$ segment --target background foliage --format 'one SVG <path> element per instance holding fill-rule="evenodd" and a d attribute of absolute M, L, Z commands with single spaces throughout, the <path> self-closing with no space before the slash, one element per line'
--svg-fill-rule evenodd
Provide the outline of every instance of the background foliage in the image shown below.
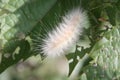
<path fill-rule="evenodd" d="M 119 80 L 120 78 L 120 69 L 119 71 L 120 66 L 119 62 L 120 50 L 119 51 L 120 45 L 120 1 L 118 0 L 66 0 L 0 0 L 0 73 L 1 73 L 9 67 L 20 62 L 21 61 L 23 61 L 32 56 L 39 55 L 38 52 L 34 51 L 32 43 L 34 43 L 33 39 L 37 40 L 39 36 L 43 33 L 44 33 L 43 28 L 45 28 L 49 31 L 50 30 L 52 30 L 48 27 L 46 28 L 46 25 L 51 27 L 55 25 L 61 20 L 61 16 L 63 16 L 66 12 L 74 7 L 79 6 L 86 10 L 89 16 L 90 24 L 91 24 L 89 28 L 85 28 L 85 32 L 81 37 L 80 41 L 78 42 L 76 46 L 75 51 L 70 54 L 66 55 L 66 58 L 69 60 L 73 59 L 73 60 L 69 65 L 69 78 L 75 80 L 74 77 L 78 80 Z M 40 60 L 40 64 L 42 63 L 42 59 L 44 59 L 44 58 L 41 54 Z M 73 71 L 76 69 L 77 67 L 77 75 L 74 75 Z M 79 61 L 78 59 L 77 57 L 79 57 Z"/>

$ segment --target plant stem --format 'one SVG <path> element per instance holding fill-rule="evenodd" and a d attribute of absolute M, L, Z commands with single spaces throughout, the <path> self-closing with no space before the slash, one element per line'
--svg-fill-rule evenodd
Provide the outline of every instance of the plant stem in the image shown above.
<path fill-rule="evenodd" d="M 88 55 L 90 54 L 86 54 L 77 64 L 73 71 L 69 77 L 70 80 L 75 80 L 75 79 L 79 74 L 82 70 L 84 66 L 88 65 L 88 63 L 93 59 Z"/>

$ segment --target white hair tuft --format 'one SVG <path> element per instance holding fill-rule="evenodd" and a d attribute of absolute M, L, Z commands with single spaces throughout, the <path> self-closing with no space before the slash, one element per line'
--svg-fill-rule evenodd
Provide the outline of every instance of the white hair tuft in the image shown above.
<path fill-rule="evenodd" d="M 73 45 L 79 40 L 79 36 L 80 36 L 83 30 L 83 27 L 88 26 L 88 18 L 85 12 L 78 8 L 76 9 L 74 9 L 68 12 L 63 18 L 61 22 L 61 23 L 58 24 L 55 29 L 50 32 L 48 32 L 48 36 L 43 40 L 42 49 L 42 53 L 43 51 L 44 55 L 52 57 L 61 56 L 59 55 L 64 55 L 66 51 L 68 51 L 72 45 Z"/>

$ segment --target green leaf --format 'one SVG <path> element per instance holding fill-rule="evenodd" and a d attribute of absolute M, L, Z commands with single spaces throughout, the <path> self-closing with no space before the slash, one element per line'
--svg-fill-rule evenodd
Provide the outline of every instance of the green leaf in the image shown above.
<path fill-rule="evenodd" d="M 93 80 L 118 80 L 120 79 L 120 61 L 119 63 L 120 59 L 119 57 L 120 49 L 119 51 L 120 45 L 120 29 L 119 27 L 115 27 L 117 28 L 114 28 L 111 30 L 105 33 L 104 38 L 105 36 L 108 40 L 106 44 L 101 44 L 102 46 L 103 47 L 99 48 L 100 49 L 94 52 L 94 50 L 91 54 L 95 56 L 91 56 L 94 58 L 94 62 L 93 60 L 92 62 L 85 71 L 86 74 L 88 79 L 91 78 Z M 96 49 L 98 49 L 97 46 Z"/>
<path fill-rule="evenodd" d="M 105 8 L 107 14 L 109 18 L 110 23 L 114 26 L 116 25 L 116 12 L 117 12 L 115 7 L 113 6 L 109 6 Z"/>
<path fill-rule="evenodd" d="M 16 18 L 17 16 L 18 23 L 16 24 L 15 25 L 13 28 L 11 28 L 6 32 L 4 34 L 5 39 L 6 39 L 8 40 L 17 36 L 15 34 L 21 33 L 25 34 L 29 34 L 27 33 L 30 32 L 33 27 L 42 19 L 56 1 L 56 0 L 47 1 L 43 0 L 35 0 L 33 1 L 28 1 L 30 2 L 23 5 L 25 6 L 23 6 L 19 9 L 17 10 L 13 13 Z M 15 18 L 11 19 L 15 21 L 17 19 Z M 12 16 L 12 14 L 8 15 L 11 16 Z M 13 26 L 9 26 L 11 27 Z"/>
<path fill-rule="evenodd" d="M 14 54 L 11 54 L 7 53 L 8 56 L 7 57 L 5 53 L 2 57 L 2 60 L 0 64 L 0 74 L 2 72 L 7 68 L 12 65 L 17 63 L 17 62 L 21 60 L 24 60 L 33 54 L 30 53 L 30 46 L 28 42 L 24 40 L 20 41 L 15 41 L 17 47 L 16 48 L 14 51 L 15 51 Z M 19 49 L 17 49 L 18 46 Z"/>
<path fill-rule="evenodd" d="M 73 62 L 69 63 L 69 77 L 71 74 L 78 62 L 76 53 L 72 53 L 74 54 L 71 59 L 73 60 L 71 61 Z"/>
<path fill-rule="evenodd" d="M 98 54 L 94 55 L 93 52 L 97 52 L 99 50 L 103 47 L 103 45 L 108 43 L 108 40 L 104 37 L 95 44 L 90 52 L 92 54 L 89 54 L 93 57 L 97 55 Z"/>
<path fill-rule="evenodd" d="M 0 35 L 0 40 L 2 41 L 0 45 L 1 49 L 0 50 L 1 55 L 2 53 L 2 57 L 0 67 L 0 72 L 2 72 L 7 68 L 12 65 L 17 63 L 18 62 L 22 59 L 25 59 L 31 56 L 33 53 L 30 52 L 31 48 L 30 47 L 30 42 L 29 44 L 26 40 L 26 36 L 32 29 L 47 13 L 55 3 L 58 0 L 53 0 L 49 1 L 45 0 L 14 0 L 2 1 L 4 0 L 0 1 L 0 30 L 1 28 Z"/>

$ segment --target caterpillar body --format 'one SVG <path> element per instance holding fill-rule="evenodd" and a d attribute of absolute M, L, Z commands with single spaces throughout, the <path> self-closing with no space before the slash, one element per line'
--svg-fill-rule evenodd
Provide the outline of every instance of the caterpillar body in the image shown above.
<path fill-rule="evenodd" d="M 47 35 L 43 40 L 43 44 L 42 42 L 41 49 L 43 54 L 50 57 L 54 57 L 66 54 L 66 53 L 70 48 L 71 47 L 79 40 L 81 33 L 82 35 L 83 27 L 88 26 L 88 18 L 86 14 L 86 12 L 85 12 L 79 8 L 75 9 L 73 9 L 71 10 L 62 17 L 62 21 L 55 26 L 55 29 L 54 29 L 50 32 L 47 33 L 48 37 Z"/>

